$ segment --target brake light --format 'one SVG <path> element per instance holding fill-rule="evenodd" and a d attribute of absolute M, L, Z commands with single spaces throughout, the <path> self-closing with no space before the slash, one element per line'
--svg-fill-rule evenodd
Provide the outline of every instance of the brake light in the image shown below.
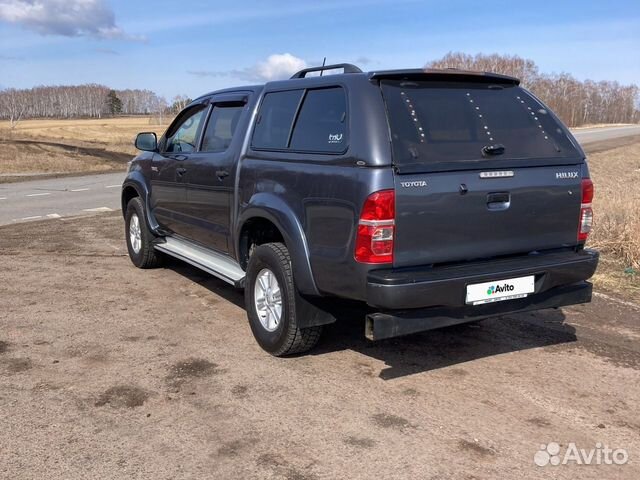
<path fill-rule="evenodd" d="M 357 230 L 355 253 L 354 258 L 361 263 L 372 263 L 376 264 L 393 262 L 393 253 L 395 229 L 395 190 L 383 190 L 372 194 L 368 197 L 363 206 Z"/>
<path fill-rule="evenodd" d="M 593 215 L 592 202 L 594 194 L 594 186 L 592 180 L 587 178 L 582 179 L 582 197 L 580 214 L 578 236 L 578 242 L 585 242 L 587 239 L 591 230 L 593 222 Z"/>

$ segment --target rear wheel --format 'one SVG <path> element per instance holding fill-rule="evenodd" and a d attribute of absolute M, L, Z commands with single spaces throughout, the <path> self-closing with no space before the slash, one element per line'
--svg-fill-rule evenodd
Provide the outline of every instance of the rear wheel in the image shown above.
<path fill-rule="evenodd" d="M 153 246 L 154 235 L 148 228 L 143 204 L 139 196 L 128 201 L 125 218 L 125 234 L 129 256 L 133 264 L 139 268 L 152 268 L 157 267 L 160 263 L 160 258 Z"/>
<path fill-rule="evenodd" d="M 296 313 L 296 293 L 288 249 L 281 243 L 268 243 L 256 247 L 251 256 L 248 264 L 245 291 L 245 304 L 252 332 L 259 345 L 265 350 L 275 356 L 283 356 L 307 351 L 317 345 L 323 327 L 299 328 Z"/>

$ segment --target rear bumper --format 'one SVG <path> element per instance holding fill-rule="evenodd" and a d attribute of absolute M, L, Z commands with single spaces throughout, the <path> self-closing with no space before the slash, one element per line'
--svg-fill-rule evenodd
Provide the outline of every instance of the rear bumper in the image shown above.
<path fill-rule="evenodd" d="M 599 256 L 595 250 L 543 253 L 439 267 L 417 267 L 383 270 L 376 270 L 369 272 L 367 282 L 367 304 L 379 310 L 398 310 L 421 309 L 428 307 L 465 307 L 466 289 L 467 285 L 523 276 L 535 275 L 535 292 L 523 300 L 531 300 L 555 288 L 583 282 L 593 275 L 597 267 Z M 522 300 L 513 300 L 498 303 L 508 305 L 514 305 Z M 475 306 L 474 311 L 480 311 L 482 306 Z M 542 308 L 561 306 L 551 304 Z"/>
<path fill-rule="evenodd" d="M 435 307 L 415 310 L 395 311 L 391 313 L 373 313 L 366 316 L 365 336 L 371 340 L 379 340 L 468 322 L 503 315 L 549 308 L 554 308 L 590 302 L 592 294 L 592 284 L 583 281 L 572 285 L 553 288 L 545 292 L 521 299 L 481 305 L 454 308 L 448 307 Z"/>

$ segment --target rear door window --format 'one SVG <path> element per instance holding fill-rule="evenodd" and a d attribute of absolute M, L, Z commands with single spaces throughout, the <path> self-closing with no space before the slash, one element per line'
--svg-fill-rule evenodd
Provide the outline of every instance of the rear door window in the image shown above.
<path fill-rule="evenodd" d="M 291 130 L 300 101 L 304 92 L 303 90 L 290 90 L 292 91 L 274 92 L 266 94 L 263 100 L 252 140 L 252 148 L 270 150 L 281 150 L 287 148 Z"/>
<path fill-rule="evenodd" d="M 322 89 L 309 90 L 306 95 L 296 123 L 291 140 L 290 148 L 297 151 L 327 153 L 340 153 L 346 150 L 347 140 L 346 117 L 346 100 L 343 88 L 338 87 Z"/>
<path fill-rule="evenodd" d="M 544 159 L 577 156 L 577 151 L 558 123 L 542 104 L 520 87 L 508 85 L 495 85 L 467 83 L 446 83 L 422 81 L 395 81 L 390 80 L 380 82 L 387 108 L 392 139 L 394 161 L 396 165 L 422 164 L 431 166 L 470 162 L 474 164 L 484 161 L 510 159 Z M 504 146 L 503 153 L 494 155 L 483 153 L 483 148 L 492 146 Z"/>

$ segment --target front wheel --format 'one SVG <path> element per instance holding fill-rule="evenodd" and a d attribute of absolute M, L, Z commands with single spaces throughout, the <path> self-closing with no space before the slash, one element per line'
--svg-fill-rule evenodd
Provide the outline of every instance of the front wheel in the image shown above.
<path fill-rule="evenodd" d="M 159 253 L 155 251 L 153 244 L 154 236 L 147 226 L 145 211 L 140 197 L 135 197 L 129 201 L 126 208 L 125 221 L 125 232 L 127 247 L 130 259 L 135 266 L 139 268 L 154 268 L 160 264 L 160 260 Z"/>
<path fill-rule="evenodd" d="M 263 349 L 275 356 L 283 356 L 308 351 L 317 344 L 322 330 L 322 326 L 299 328 L 296 316 L 296 294 L 289 252 L 282 243 L 269 243 L 258 246 L 253 252 L 248 263 L 245 290 L 245 303 L 251 329 L 256 340 Z"/>

